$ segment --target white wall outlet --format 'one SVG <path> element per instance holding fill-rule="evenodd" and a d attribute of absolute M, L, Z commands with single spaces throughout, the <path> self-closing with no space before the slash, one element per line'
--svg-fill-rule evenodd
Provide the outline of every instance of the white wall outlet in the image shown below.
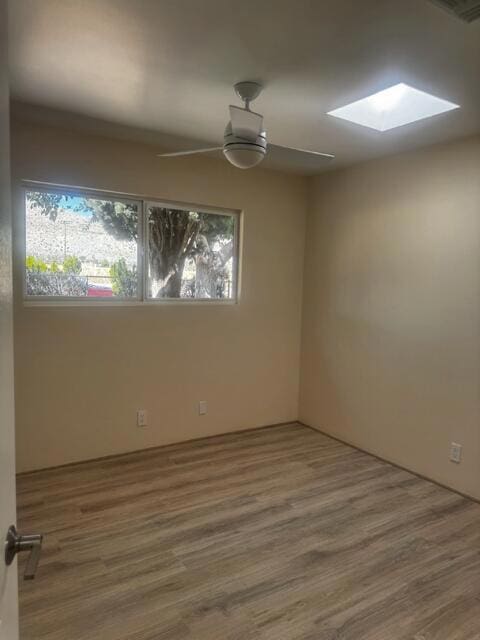
<path fill-rule="evenodd" d="M 148 418 L 147 411 L 144 409 L 141 409 L 137 410 L 137 426 L 139 427 L 143 427 L 147 426 L 148 422 Z"/>
<path fill-rule="evenodd" d="M 450 452 L 450 459 L 452 462 L 459 463 L 461 462 L 462 452 L 462 445 L 454 442 L 451 443 Z"/>
<path fill-rule="evenodd" d="M 207 414 L 207 401 L 199 401 L 199 415 L 203 415 Z"/>

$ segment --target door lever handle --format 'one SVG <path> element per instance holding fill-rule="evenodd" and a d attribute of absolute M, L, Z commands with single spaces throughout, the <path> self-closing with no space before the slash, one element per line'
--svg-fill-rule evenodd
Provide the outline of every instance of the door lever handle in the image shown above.
<path fill-rule="evenodd" d="M 18 553 L 26 551 L 30 552 L 25 569 L 24 576 L 25 580 L 33 579 L 35 576 L 40 556 L 43 539 L 43 534 L 27 535 L 19 535 L 14 524 L 8 530 L 5 542 L 5 562 L 7 566 L 11 564 Z"/>

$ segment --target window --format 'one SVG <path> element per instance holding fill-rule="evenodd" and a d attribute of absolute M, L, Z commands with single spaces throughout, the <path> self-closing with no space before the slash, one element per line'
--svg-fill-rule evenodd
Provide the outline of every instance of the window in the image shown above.
<path fill-rule="evenodd" d="M 25 189 L 26 252 L 25 257 L 25 295 L 27 299 L 39 301 L 86 300 L 102 302 L 177 300 L 234 300 L 236 296 L 236 281 L 238 254 L 238 214 L 214 211 L 178 204 L 154 202 L 102 193 L 34 185 Z"/>
<path fill-rule="evenodd" d="M 138 295 L 138 236 L 140 203 L 134 201 L 93 197 L 79 193 L 36 190 L 27 190 L 25 195 L 26 213 L 26 252 L 25 275 L 26 293 L 28 297 L 106 298 L 135 299 Z"/>
<path fill-rule="evenodd" d="M 149 298 L 228 299 L 234 297 L 235 218 L 231 215 L 222 215 L 163 206 L 150 202 L 147 207 L 147 236 L 148 250 L 147 293 Z"/>

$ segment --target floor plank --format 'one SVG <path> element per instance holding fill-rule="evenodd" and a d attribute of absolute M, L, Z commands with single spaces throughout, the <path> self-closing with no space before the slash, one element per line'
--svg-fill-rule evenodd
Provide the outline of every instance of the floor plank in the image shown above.
<path fill-rule="evenodd" d="M 20 530 L 45 533 L 43 558 L 35 581 L 20 582 L 21 640 L 300 640 L 480 640 L 480 505 L 456 494 L 302 426 L 294 424 L 211 438 L 18 477 L 18 521 Z"/>

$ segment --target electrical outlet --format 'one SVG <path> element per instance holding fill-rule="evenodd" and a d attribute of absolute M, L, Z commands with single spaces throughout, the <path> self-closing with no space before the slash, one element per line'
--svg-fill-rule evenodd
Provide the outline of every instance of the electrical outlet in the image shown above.
<path fill-rule="evenodd" d="M 203 415 L 207 414 L 207 401 L 199 401 L 199 415 Z"/>
<path fill-rule="evenodd" d="M 461 462 L 462 452 L 462 445 L 454 442 L 451 443 L 450 452 L 450 459 L 452 462 L 459 463 Z"/>
<path fill-rule="evenodd" d="M 144 409 L 140 409 L 138 410 L 137 411 L 137 426 L 140 427 L 146 427 L 148 423 L 148 418 L 147 411 Z"/>

